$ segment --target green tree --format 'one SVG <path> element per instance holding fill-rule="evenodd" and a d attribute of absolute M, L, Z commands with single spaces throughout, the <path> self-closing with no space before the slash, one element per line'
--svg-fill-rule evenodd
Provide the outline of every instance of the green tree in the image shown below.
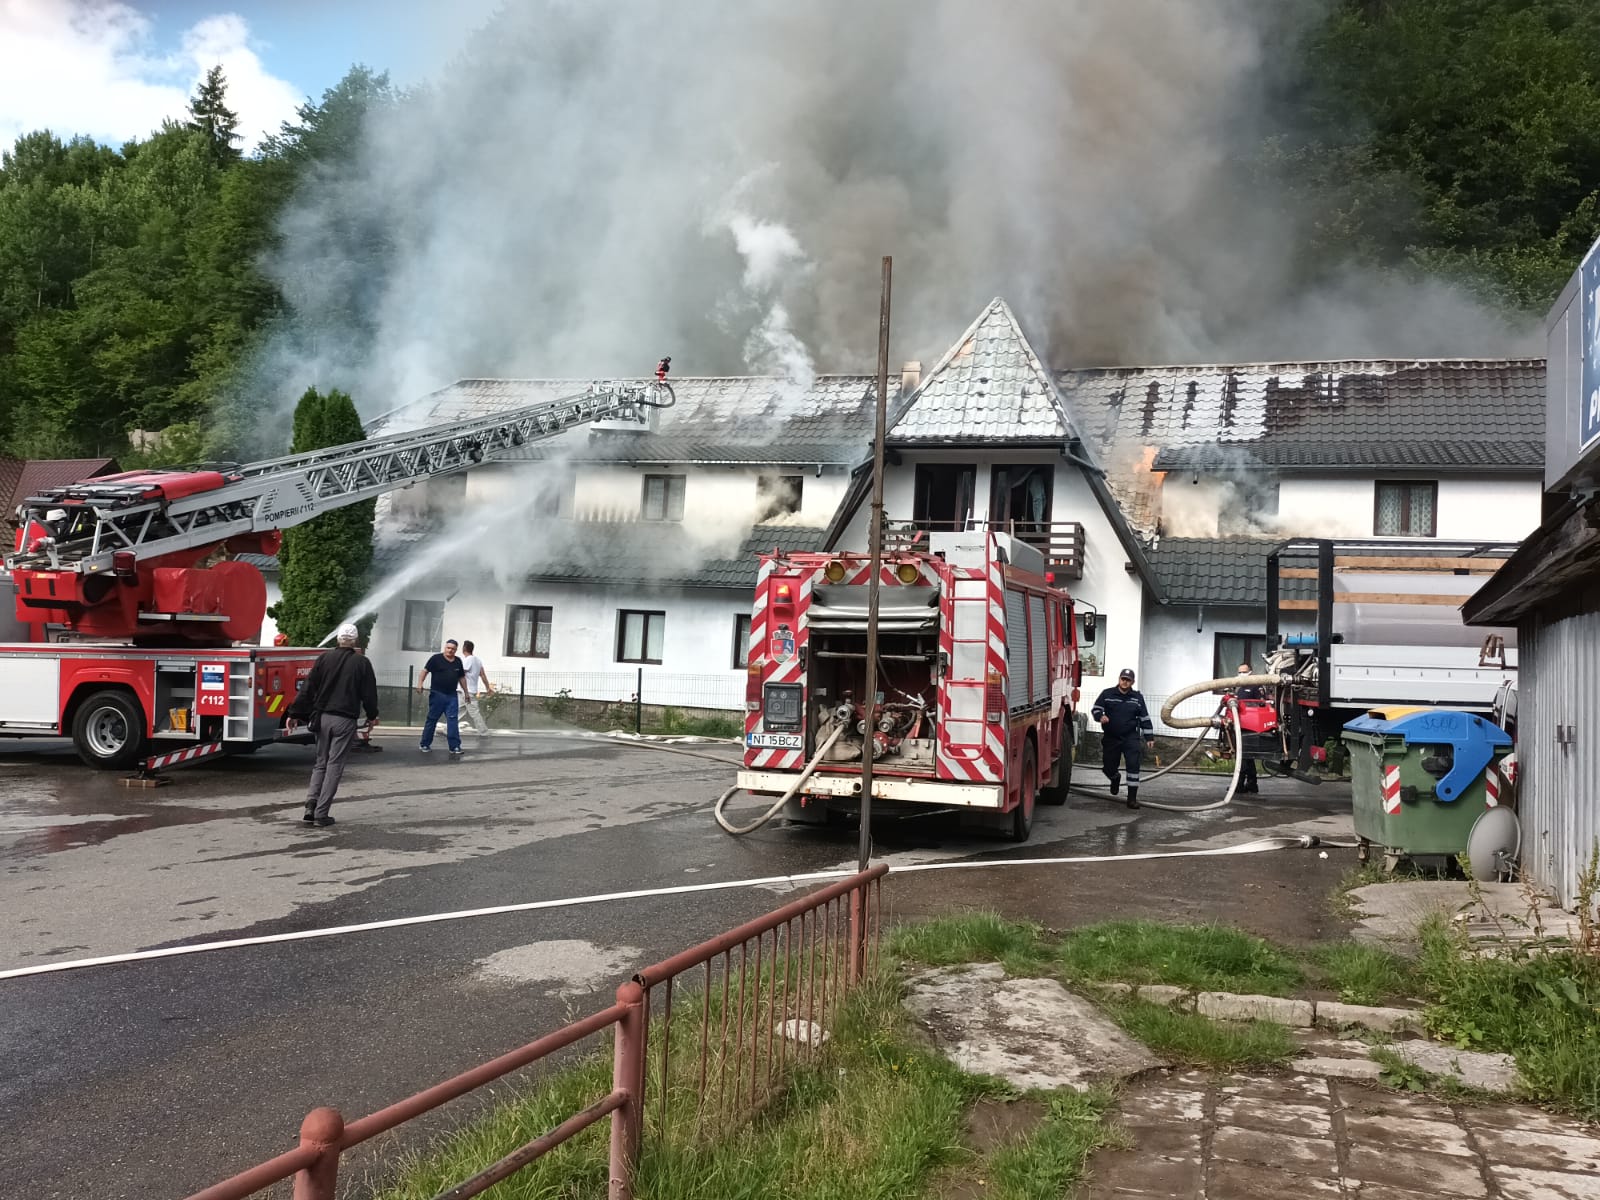
<path fill-rule="evenodd" d="M 189 105 L 190 119 L 186 127 L 204 137 L 214 162 L 221 166 L 239 159 L 240 149 L 234 144 L 242 139 L 237 132 L 238 116 L 226 106 L 226 81 L 220 65 L 215 65 L 208 70 Z"/>
<path fill-rule="evenodd" d="M 373 554 L 373 521 L 375 501 L 367 501 L 330 512 L 286 531 L 280 553 L 282 599 L 270 613 L 292 644 L 317 645 L 340 623 L 365 592 Z M 299 453 L 365 439 L 365 435 L 351 397 L 335 389 L 324 395 L 313 387 L 303 394 L 294 413 L 292 451 Z"/>

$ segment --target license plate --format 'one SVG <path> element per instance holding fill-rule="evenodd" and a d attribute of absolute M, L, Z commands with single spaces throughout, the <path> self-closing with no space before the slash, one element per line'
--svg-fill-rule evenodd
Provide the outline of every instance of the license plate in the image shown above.
<path fill-rule="evenodd" d="M 770 749 L 803 749 L 803 738 L 799 733 L 751 733 L 746 736 L 747 746 L 751 748 Z"/>

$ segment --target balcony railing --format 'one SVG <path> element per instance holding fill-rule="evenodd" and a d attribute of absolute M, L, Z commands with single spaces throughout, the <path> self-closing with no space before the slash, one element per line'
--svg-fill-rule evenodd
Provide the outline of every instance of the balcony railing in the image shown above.
<path fill-rule="evenodd" d="M 1075 522 L 975 521 L 962 522 L 918 521 L 887 521 L 885 528 L 885 550 L 926 549 L 928 533 L 969 529 L 989 529 L 1010 534 L 1039 550 L 1046 560 L 1046 567 L 1060 579 L 1082 579 L 1085 550 L 1085 532 L 1082 524 Z"/>

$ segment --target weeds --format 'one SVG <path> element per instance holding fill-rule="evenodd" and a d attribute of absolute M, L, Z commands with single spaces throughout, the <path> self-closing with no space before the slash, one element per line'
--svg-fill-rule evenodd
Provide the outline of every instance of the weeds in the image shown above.
<path fill-rule="evenodd" d="M 893 929 L 888 939 L 889 953 L 897 958 L 933 965 L 949 965 L 973 962 L 1000 962 L 1012 975 L 1040 975 L 1048 972 L 1048 952 L 1043 940 L 1043 928 L 1033 924 L 1012 922 L 993 912 L 972 912 Z"/>
<path fill-rule="evenodd" d="M 1266 1021 L 1218 1022 L 1194 1013 L 1186 1013 L 1139 1000 L 1117 1001 L 1107 1006 L 1107 1011 L 1125 1031 L 1145 1044 L 1158 1057 L 1188 1065 L 1225 1070 L 1278 1066 L 1290 1060 L 1298 1050 L 1286 1026 Z"/>
<path fill-rule="evenodd" d="M 1312 949 L 1306 953 L 1323 981 L 1338 992 L 1341 1001 L 1353 1004 L 1375 1005 L 1415 994 L 1417 983 L 1412 965 L 1406 960 L 1388 951 L 1358 943 L 1346 942 Z"/>
<path fill-rule="evenodd" d="M 1104 1120 L 1115 1099 L 1109 1091 L 1097 1088 L 1086 1093 L 1059 1090 L 1042 1098 L 1048 1109 L 1044 1121 L 1027 1139 L 1016 1145 L 1003 1147 L 991 1153 L 985 1172 L 997 1200 L 1054 1200 L 1068 1194 L 1073 1184 L 1082 1178 L 1085 1162 L 1096 1148 L 1121 1143 L 1123 1137 L 1109 1128 Z"/>
<path fill-rule="evenodd" d="M 1168 984 L 1200 990 L 1217 990 L 1283 996 L 1299 986 L 1303 978 L 1300 966 L 1288 955 L 1259 938 L 1223 926 L 1165 925 L 1140 920 L 1097 924 L 1065 934 L 1055 956 L 1070 978 Z"/>

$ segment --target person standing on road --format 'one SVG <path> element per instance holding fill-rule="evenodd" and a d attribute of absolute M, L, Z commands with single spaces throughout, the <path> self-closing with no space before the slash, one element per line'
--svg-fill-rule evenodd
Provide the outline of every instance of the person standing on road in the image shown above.
<path fill-rule="evenodd" d="M 1259 794 L 1257 767 L 1254 757 L 1244 757 L 1240 780 L 1239 793 Z M 1253 685 L 1241 685 L 1233 691 L 1237 700 L 1263 700 L 1264 696 L 1261 687 Z M 1247 676 L 1253 673 L 1249 663 L 1239 665 L 1238 675 Z M 1235 748 L 1236 754 L 1244 755 L 1245 750 L 1241 739 L 1241 745 Z"/>
<path fill-rule="evenodd" d="M 1103 747 L 1103 772 L 1110 781 L 1110 793 L 1117 796 L 1122 780 L 1118 765 L 1125 765 L 1128 786 L 1127 805 L 1131 810 L 1139 807 L 1137 795 L 1140 781 L 1141 740 L 1147 748 L 1154 745 L 1153 725 L 1143 695 L 1134 689 L 1135 672 L 1125 667 L 1120 673 L 1118 684 L 1101 692 L 1092 709 L 1092 715 L 1102 725 Z"/>
<path fill-rule="evenodd" d="M 457 653 L 458 642 L 450 638 L 444 644 L 442 652 L 434 654 L 426 663 L 419 684 L 419 691 L 428 691 L 429 707 L 419 746 L 423 753 L 430 753 L 438 719 L 443 715 L 446 720 L 447 743 L 450 755 L 456 758 L 463 753 L 459 729 L 459 696 L 466 671 Z"/>
<path fill-rule="evenodd" d="M 359 634 L 356 625 L 346 622 L 336 630 L 336 645 L 318 657 L 286 715 L 286 730 L 292 733 L 301 721 L 309 721 L 308 729 L 316 736 L 317 754 L 306 797 L 303 821 L 323 828 L 335 824 L 330 807 L 341 781 L 346 759 L 356 735 L 358 715 L 364 708 L 369 728 L 378 724 L 378 701 L 375 674 L 370 660 L 355 647 Z"/>
<path fill-rule="evenodd" d="M 461 661 L 465 672 L 463 689 L 466 697 L 466 714 L 475 731 L 482 736 L 490 736 L 494 732 L 488 725 L 479 706 L 479 697 L 493 694 L 494 690 L 490 684 L 482 660 L 476 655 L 474 641 L 466 640 L 461 643 L 462 654 Z"/>

